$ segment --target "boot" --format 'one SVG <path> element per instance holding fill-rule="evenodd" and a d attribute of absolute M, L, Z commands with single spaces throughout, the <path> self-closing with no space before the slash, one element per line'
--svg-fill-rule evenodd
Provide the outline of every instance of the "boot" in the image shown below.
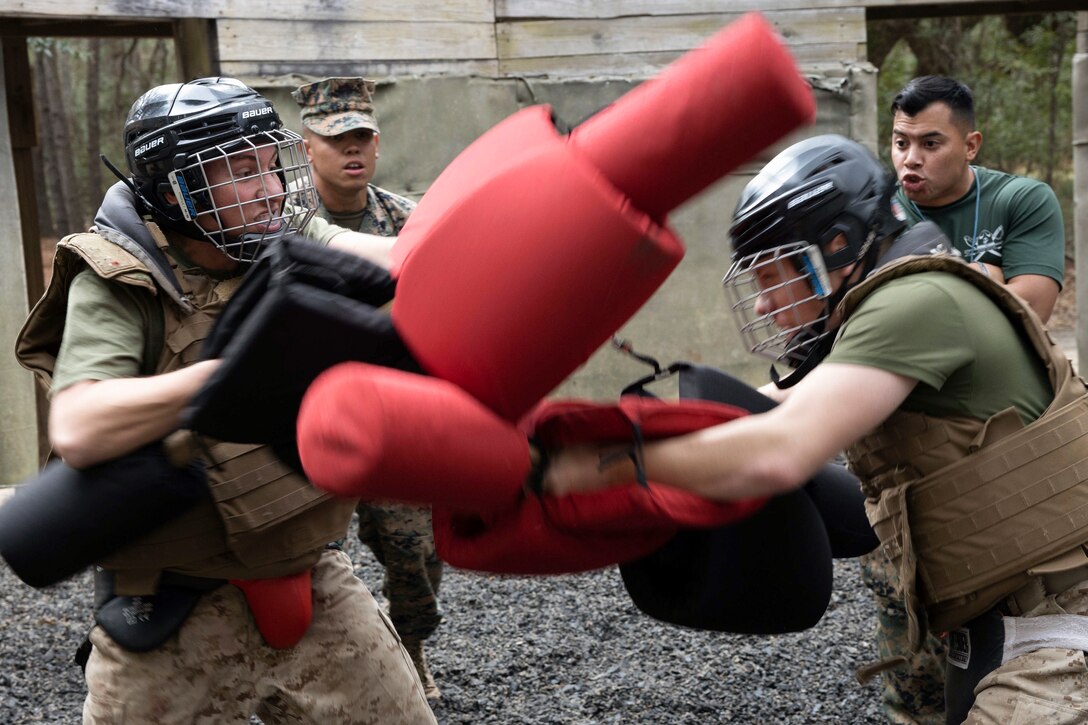
<path fill-rule="evenodd" d="M 403 644 L 413 663 L 423 685 L 425 695 L 428 701 L 434 702 L 440 699 L 441 693 L 428 666 L 424 652 L 422 640 L 404 640 Z"/>

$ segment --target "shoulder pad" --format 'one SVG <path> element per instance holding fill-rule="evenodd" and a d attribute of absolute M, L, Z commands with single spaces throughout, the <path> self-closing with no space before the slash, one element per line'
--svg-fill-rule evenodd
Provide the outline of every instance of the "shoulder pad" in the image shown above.
<path fill-rule="evenodd" d="M 146 278 L 147 282 L 151 282 L 146 266 L 137 258 L 117 245 L 97 234 L 91 233 L 78 233 L 66 237 L 59 241 L 57 247 L 78 254 L 100 277 L 111 278 L 127 275 L 140 279 Z"/>

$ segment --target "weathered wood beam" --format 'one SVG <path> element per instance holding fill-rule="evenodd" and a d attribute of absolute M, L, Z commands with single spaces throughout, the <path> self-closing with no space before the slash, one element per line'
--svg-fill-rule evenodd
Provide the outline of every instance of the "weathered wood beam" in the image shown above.
<path fill-rule="evenodd" d="M 739 17 L 735 12 L 698 15 L 651 16 L 633 18 L 515 21 L 500 23 L 498 30 L 499 59 L 504 62 L 514 59 L 543 57 L 663 52 L 670 51 L 683 52 L 699 45 L 717 31 Z M 837 10 L 803 10 L 785 11 L 768 14 L 767 18 L 791 45 L 865 43 L 865 18 L 862 10 L 856 7 Z"/>
<path fill-rule="evenodd" d="M 1084 6 L 1084 0 L 978 0 L 938 2 L 931 0 L 867 0 L 867 16 L 870 20 L 978 15 L 1034 14 L 1081 10 Z"/>
<path fill-rule="evenodd" d="M 282 8 L 265 0 L 143 0 L 137 3 L 127 0 L 68 0 L 62 3 L 55 0 L 0 0 L 0 16 L 52 17 L 65 16 L 71 17 L 158 18 L 170 20 L 182 18 L 205 18 L 210 19 L 231 18 L 266 19 L 275 16 L 316 20 L 371 22 L 401 21 L 408 18 L 424 22 L 494 22 L 494 0 L 372 0 L 296 0 Z"/>
<path fill-rule="evenodd" d="M 6 18 L 0 29 L 0 35 L 9 37 L 170 37 L 173 33 L 173 23 L 169 21 L 159 20 L 101 19 L 68 19 L 64 18 L 52 19 L 24 19 Z"/>
<path fill-rule="evenodd" d="M 185 80 L 219 75 L 220 68 L 215 22 L 196 18 L 183 18 L 174 22 L 174 34 L 177 65 L 182 76 Z"/>
<path fill-rule="evenodd" d="M 495 59 L 496 55 L 495 28 L 493 23 L 427 23 L 411 21 L 382 23 L 343 22 L 335 23 L 305 20 L 245 20 L 232 18 L 218 21 L 218 37 L 221 62 L 267 60 L 306 62 L 325 61 L 394 61 Z"/>

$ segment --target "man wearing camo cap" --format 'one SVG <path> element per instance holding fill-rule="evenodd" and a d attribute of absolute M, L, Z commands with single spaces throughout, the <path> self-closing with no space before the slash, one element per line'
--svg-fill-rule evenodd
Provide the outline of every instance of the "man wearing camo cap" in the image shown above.
<path fill-rule="evenodd" d="M 320 201 L 317 215 L 345 228 L 385 236 L 397 236 L 415 207 L 415 202 L 371 184 L 379 154 L 379 128 L 373 107 L 374 81 L 361 78 L 331 78 L 299 87 L 292 95 L 300 106 L 303 134 Z M 441 619 L 437 596 L 443 566 L 435 551 L 429 507 L 362 502 L 358 505 L 359 537 L 386 568 L 383 592 L 389 602 L 390 616 L 421 677 L 428 699 L 437 700 L 440 695 L 423 653 L 423 641 L 433 633 Z"/>
<path fill-rule="evenodd" d="M 397 235 L 415 206 L 415 202 L 371 184 L 379 155 L 379 129 L 373 106 L 374 81 L 361 78 L 331 78 L 299 87 L 291 94 L 301 108 L 303 132 L 321 203 L 318 214 L 352 230 L 370 229 L 370 233 L 391 236 Z"/>

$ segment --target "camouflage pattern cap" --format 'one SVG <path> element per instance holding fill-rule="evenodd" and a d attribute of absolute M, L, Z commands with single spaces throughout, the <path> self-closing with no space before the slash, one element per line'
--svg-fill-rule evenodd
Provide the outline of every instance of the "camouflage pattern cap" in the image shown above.
<path fill-rule="evenodd" d="M 301 120 L 303 125 L 322 136 L 332 136 L 363 127 L 379 133 L 372 100 L 376 81 L 355 77 L 344 78 L 329 78 L 297 88 L 291 95 L 301 107 Z"/>

